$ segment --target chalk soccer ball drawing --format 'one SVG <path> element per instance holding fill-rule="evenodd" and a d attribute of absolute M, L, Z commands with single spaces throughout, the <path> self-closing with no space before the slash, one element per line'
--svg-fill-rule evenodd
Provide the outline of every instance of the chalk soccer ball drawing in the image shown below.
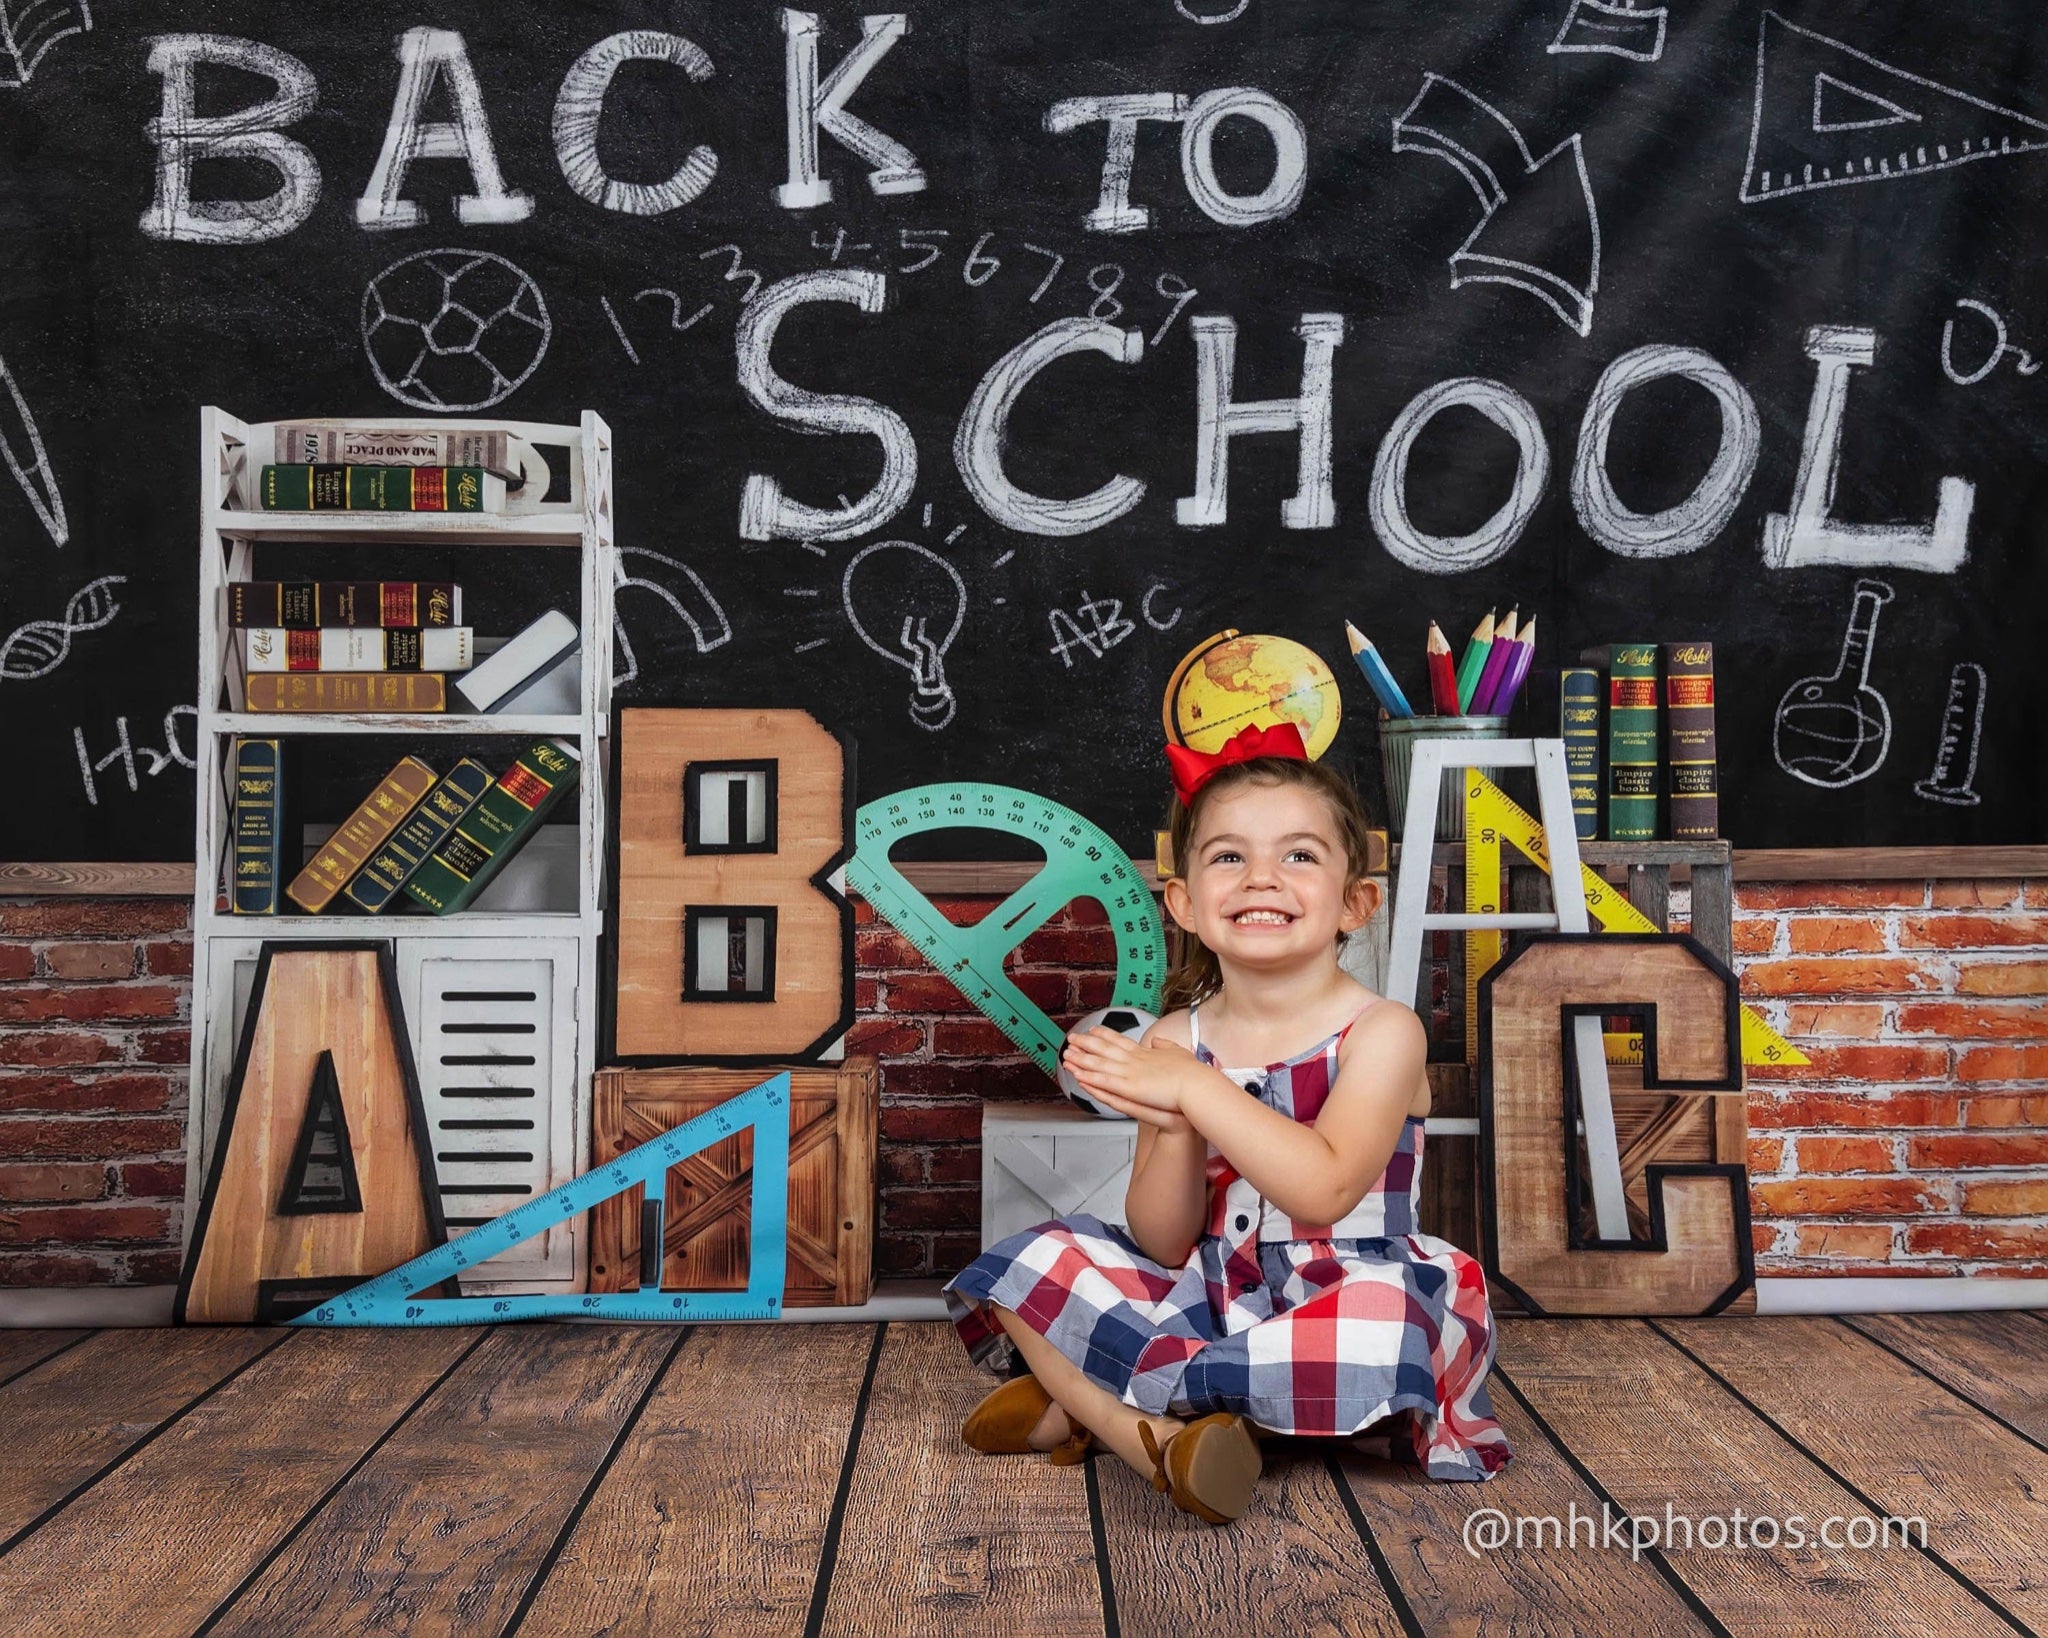
<path fill-rule="evenodd" d="M 1096 1026 L 1106 1027 L 1135 1041 L 1158 1020 L 1153 1015 L 1141 1009 L 1124 1006 L 1113 1006 L 1089 1012 L 1076 1022 L 1069 1034 L 1076 1035 Z M 1063 1094 L 1069 1101 L 1102 1119 L 1125 1120 L 1132 1118 L 1102 1103 L 1085 1091 L 1069 1070 L 1062 1066 L 1056 1078 Z"/>
<path fill-rule="evenodd" d="M 407 406 L 435 412 L 474 412 L 500 403 L 530 377 L 547 351 L 552 322 L 537 284 L 519 268 L 500 256 L 481 251 L 434 249 L 407 256 L 381 271 L 364 290 L 361 319 L 364 348 L 381 387 Z"/>

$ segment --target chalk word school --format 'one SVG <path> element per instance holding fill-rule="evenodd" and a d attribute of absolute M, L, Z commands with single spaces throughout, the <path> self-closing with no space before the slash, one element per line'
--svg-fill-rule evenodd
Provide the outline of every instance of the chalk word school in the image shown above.
<path fill-rule="evenodd" d="M 1568 492 L 1587 535 L 1624 558 L 1662 558 L 1698 550 L 1725 528 L 1744 498 L 1761 450 L 1761 421 L 1750 393 L 1709 353 L 1654 344 L 1618 356 L 1597 381 L 1584 411 Z M 293 233 L 315 209 L 323 182 L 315 155 L 285 131 L 317 104 L 317 79 L 299 58 L 260 41 L 208 33 L 154 37 L 146 66 L 161 79 L 161 111 L 145 125 L 156 152 L 155 194 L 139 225 L 157 239 L 234 246 Z M 1550 483 L 1551 453 L 1536 407 L 1500 381 L 1468 376 L 1427 387 L 1405 406 L 1377 446 L 1369 497 L 1371 525 L 1389 555 L 1422 573 L 1461 574 L 1496 561 L 1516 544 Z M 1068 98 L 1048 108 L 1043 125 L 1053 137 L 1100 125 L 1106 146 L 1097 200 L 1081 216 L 1088 232 L 1144 232 L 1151 212 L 1129 196 L 1141 124 L 1178 125 L 1184 183 L 1194 204 L 1217 223 L 1243 229 L 1290 214 L 1303 197 L 1309 150 L 1302 120 L 1273 95 L 1233 85 L 1190 96 L 1168 91 Z M 804 273 L 763 288 L 747 305 L 735 334 L 739 385 L 776 420 L 817 433 L 871 437 L 882 447 L 882 472 L 865 494 L 828 509 L 797 502 L 770 474 L 748 474 L 739 497 L 738 533 L 746 540 L 851 540 L 885 526 L 917 489 L 919 451 L 903 417 L 871 397 L 816 394 L 779 376 L 770 354 L 782 318 L 804 304 L 836 301 L 876 315 L 886 308 L 886 275 L 849 268 Z M 1763 558 L 1774 569 L 1830 564 L 1954 573 L 1966 558 L 1974 484 L 1943 476 L 1931 521 L 1847 526 L 1830 516 L 1851 371 L 1873 363 L 1879 338 L 1869 329 L 1815 325 L 1803 343 L 1817 367 L 1790 509 L 1764 518 Z M 1290 434 L 1298 440 L 1296 492 L 1280 506 L 1282 528 L 1323 531 L 1337 523 L 1331 475 L 1333 377 L 1345 316 L 1307 311 L 1294 326 L 1303 346 L 1298 396 L 1252 400 L 1235 396 L 1236 322 L 1223 314 L 1190 318 L 1196 356 L 1195 493 L 1175 500 L 1175 523 L 1193 530 L 1227 522 L 1230 440 L 1248 434 Z M 462 160 L 473 181 L 454 213 L 467 226 L 514 225 L 533 214 L 533 196 L 509 187 L 497 159 L 481 86 L 460 33 L 419 26 L 398 37 L 398 83 L 378 159 L 355 208 L 360 226 L 376 232 L 424 226 L 427 212 L 405 194 L 414 161 Z M 1143 504 L 1147 481 L 1121 473 L 1082 497 L 1054 498 L 1027 491 L 1009 478 L 1004 459 L 1009 420 L 1032 379 L 1061 359 L 1092 352 L 1127 367 L 1143 361 L 1143 331 L 1073 317 L 1048 324 L 998 359 L 972 391 L 951 449 L 967 492 L 993 522 L 1025 534 L 1075 537 L 1101 528 Z M 927 177 L 911 147 L 848 110 L 864 79 L 910 30 L 907 13 L 864 16 L 859 41 L 822 74 L 818 17 L 784 8 L 788 171 L 774 201 L 793 212 L 830 203 L 834 185 L 821 173 L 821 134 L 858 157 L 877 196 L 923 192 Z M 665 215 L 699 199 L 718 172 L 718 154 L 702 143 L 662 182 L 621 181 L 605 173 L 597 149 L 606 96 L 619 70 L 632 61 L 667 64 L 699 84 L 715 73 L 709 54 L 677 33 L 636 29 L 608 35 L 580 55 L 563 75 L 550 126 L 556 160 L 570 190 L 596 208 L 632 215 Z M 1627 394 L 1667 376 L 1691 381 L 1713 396 L 1720 413 L 1720 443 L 1692 494 L 1655 514 L 1629 509 L 1607 475 L 1608 438 Z M 1408 461 L 1426 424 L 1454 405 L 1473 409 L 1514 441 L 1518 464 L 1509 497 L 1480 527 L 1456 537 L 1425 533 L 1407 515 Z M 1212 160 L 1215 131 L 1233 117 L 1259 125 L 1272 143 L 1272 173 L 1254 193 L 1226 192 Z M 226 158 L 256 161 L 279 177 L 275 190 L 258 199 L 193 199 L 194 164 Z M 244 70 L 272 81 L 273 96 L 228 113 L 199 114 L 198 77 L 203 66 Z M 454 117 L 429 118 L 430 99 Z"/>

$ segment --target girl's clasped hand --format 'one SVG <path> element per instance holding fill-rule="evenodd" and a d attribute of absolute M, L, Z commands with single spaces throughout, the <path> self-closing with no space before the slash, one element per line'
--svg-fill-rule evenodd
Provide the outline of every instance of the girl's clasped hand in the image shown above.
<path fill-rule="evenodd" d="M 1099 1026 L 1068 1038 L 1063 1057 L 1064 1065 L 1084 1088 L 1120 1113 L 1164 1131 L 1185 1133 L 1194 1129 L 1184 1110 L 1184 1101 L 1201 1078 L 1225 1079 L 1215 1070 L 1204 1065 L 1187 1049 L 1155 1029 L 1142 1044 L 1112 1030 Z"/>

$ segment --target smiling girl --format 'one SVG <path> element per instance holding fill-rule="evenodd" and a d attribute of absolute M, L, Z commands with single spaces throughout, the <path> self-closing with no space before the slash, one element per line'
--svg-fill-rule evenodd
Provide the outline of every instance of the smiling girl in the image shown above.
<path fill-rule="evenodd" d="M 1513 1456 L 1485 1392 L 1497 1342 L 1482 1269 L 1466 1252 L 1417 1230 L 1424 1118 L 1429 1110 L 1425 1030 L 1411 1008 L 1375 995 L 1339 968 L 1340 941 L 1379 910 L 1382 890 L 1366 875 L 1368 820 L 1348 781 L 1306 757 L 1298 730 L 1246 730 L 1213 758 L 1170 747 L 1178 799 L 1170 823 L 1176 872 L 1163 897 L 1182 938 L 1163 1001 L 1170 1010 L 1138 1043 L 1100 1027 L 1069 1039 L 1064 1062 L 1092 1096 L 1140 1123 L 1123 1229 L 1083 1213 L 1038 1224 L 988 1248 L 944 1288 L 953 1320 L 975 1364 L 1002 1372 L 1019 1352 L 1030 1372 L 993 1391 L 965 1421 L 962 1438 L 978 1451 L 1045 1451 L 1056 1464 L 1082 1460 L 1099 1438 L 1187 1512 L 1222 1524 L 1248 1507 L 1262 1464 L 1255 1433 L 1347 1437 L 1445 1480 L 1490 1480 Z"/>

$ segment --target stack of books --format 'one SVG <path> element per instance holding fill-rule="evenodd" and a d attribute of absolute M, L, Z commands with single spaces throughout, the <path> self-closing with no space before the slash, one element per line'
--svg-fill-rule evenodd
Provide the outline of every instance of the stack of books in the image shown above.
<path fill-rule="evenodd" d="M 395 904 L 441 915 L 466 908 L 539 829 L 550 810 L 576 787 L 581 757 L 571 745 L 552 739 L 536 740 L 495 777 L 485 765 L 465 757 L 442 776 L 419 756 L 404 756 L 295 874 L 297 850 L 289 850 L 288 795 L 279 740 L 241 737 L 234 746 L 232 908 L 237 915 L 322 914 L 334 909 L 377 915 Z"/>
<path fill-rule="evenodd" d="M 1718 787 L 1712 643 L 1695 642 L 1619 643 L 1583 651 L 1581 666 L 1563 669 L 1560 680 L 1560 730 L 1565 746 L 1577 837 L 1582 841 L 1707 840 L 1718 838 Z"/>

